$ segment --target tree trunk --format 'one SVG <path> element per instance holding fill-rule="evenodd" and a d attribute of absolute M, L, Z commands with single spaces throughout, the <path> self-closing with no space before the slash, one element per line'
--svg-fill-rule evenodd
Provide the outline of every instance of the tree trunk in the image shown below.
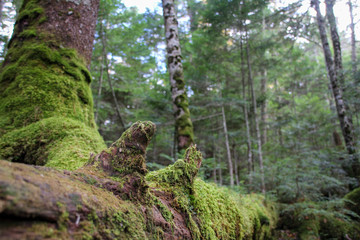
<path fill-rule="evenodd" d="M 108 83 L 110 87 L 113 99 L 115 104 L 115 108 L 118 118 L 119 124 L 121 125 L 122 131 L 125 131 L 125 125 L 121 115 L 120 108 L 112 83 L 110 74 L 109 65 L 110 64 L 108 60 L 107 53 L 107 49 L 106 51 L 107 46 L 106 37 L 106 26 L 105 28 L 102 37 L 102 46 L 103 44 L 102 52 L 103 56 L 102 57 L 104 60 L 105 70 L 107 74 L 107 77 Z"/>
<path fill-rule="evenodd" d="M 0 27 L 2 27 L 2 25 L 3 23 L 2 24 L 3 18 L 2 20 L 3 14 L 3 10 L 4 0 L 0 0 Z"/>
<path fill-rule="evenodd" d="M 325 21 L 321 14 L 318 0 L 314 0 L 313 3 L 315 9 L 317 13 L 317 20 L 318 26 L 323 48 L 323 50 L 329 78 L 332 89 L 337 111 L 338 116 L 347 151 L 352 158 L 352 169 L 349 174 L 353 176 L 358 174 L 357 166 L 356 145 L 354 137 L 353 126 L 352 120 L 349 111 L 349 109 L 344 99 L 343 92 L 341 84 L 343 77 L 341 59 L 341 53 L 340 44 L 337 32 L 335 23 L 335 19 L 332 10 L 332 3 L 327 0 L 326 2 L 328 19 L 331 26 L 331 35 L 334 49 L 335 61 L 333 61 L 331 52 L 329 44 L 327 40 Z"/>
<path fill-rule="evenodd" d="M 101 56 L 100 71 L 99 84 L 97 97 L 95 101 L 95 107 L 96 105 L 95 114 L 95 123 L 97 123 L 99 108 L 99 104 L 101 96 L 103 79 L 104 62 L 104 53 L 102 57 Z M 102 21 L 100 21 L 99 25 L 100 23 L 99 39 L 100 38 L 102 42 L 103 40 L 103 26 Z M 106 52 L 104 44 L 103 43 L 103 47 L 102 51 L 104 52 L 104 51 Z"/>
<path fill-rule="evenodd" d="M 233 150 L 234 167 L 235 181 L 236 185 L 239 186 L 240 184 L 239 180 L 238 167 L 238 157 L 236 149 L 236 144 L 233 144 L 232 148 Z"/>
<path fill-rule="evenodd" d="M 357 64 L 356 47 L 355 29 L 355 28 L 353 12 L 353 6 L 351 0 L 348 1 L 350 15 L 351 25 L 350 23 L 351 35 L 351 51 L 352 67 L 352 71 L 354 79 L 355 79 L 357 71 Z"/>
<path fill-rule="evenodd" d="M 227 153 L 228 165 L 229 169 L 230 181 L 230 186 L 233 187 L 234 185 L 234 178 L 233 173 L 234 171 L 231 157 L 230 146 L 228 136 L 227 126 L 226 122 L 226 118 L 224 108 L 224 106 L 221 107 L 222 111 L 223 129 L 225 137 L 225 141 Z"/>
<path fill-rule="evenodd" d="M 194 141 L 193 132 L 193 127 L 188 106 L 188 101 L 183 73 L 181 50 L 178 34 L 178 24 L 174 4 L 174 0 L 162 0 L 163 13 L 165 24 L 165 29 L 167 57 L 167 64 L 169 73 L 173 105 L 174 111 L 175 123 L 178 151 L 185 149 L 191 145 Z"/>
<path fill-rule="evenodd" d="M 148 174 L 145 163 L 146 148 L 155 132 L 155 125 L 150 122 L 135 122 L 111 147 L 92 157 L 86 166 L 76 171 L 61 171 L 43 167 L 0 161 L 0 238 L 13 240 L 30 239 L 182 239 L 207 239 L 212 232 L 214 237 L 234 239 L 258 239 L 269 237 L 275 224 L 276 214 L 270 207 L 266 209 L 263 197 L 252 195 L 237 197 L 204 182 L 196 177 L 202 161 L 201 153 L 193 146 L 187 149 L 184 158 L 165 168 Z M 272 202 L 266 201 L 267 206 L 273 206 Z"/>
<path fill-rule="evenodd" d="M 9 43 L 9 49 L 2 68 L 0 79 L 0 158 L 18 162 L 72 169 L 78 168 L 88 160 L 90 153 L 100 151 L 105 145 L 96 128 L 94 120 L 92 95 L 90 87 L 91 77 L 87 67 L 90 64 L 99 0 L 92 0 L 75 3 L 74 1 L 56 0 L 45 1 L 25 0 L 17 19 L 12 37 Z M 63 146 L 72 146 L 67 148 Z"/>
<path fill-rule="evenodd" d="M 245 75 L 245 61 L 244 57 L 243 44 L 242 39 L 240 43 L 241 47 L 241 68 L 242 88 L 242 92 L 244 104 L 243 107 L 245 122 L 246 131 L 247 145 L 247 161 L 248 165 L 249 183 L 250 187 L 252 184 L 252 175 L 253 163 L 251 139 L 249 121 L 248 116 L 247 103 L 246 94 Z"/>
<path fill-rule="evenodd" d="M 261 94 L 264 98 L 263 102 L 261 105 L 261 123 L 262 127 L 261 142 L 263 146 L 267 141 L 267 100 L 266 96 L 267 88 L 266 90 L 267 82 L 267 71 L 265 68 L 262 73 L 261 86 Z"/>
<path fill-rule="evenodd" d="M 262 194 L 266 192 L 265 186 L 264 173 L 263 160 L 262 151 L 261 136 L 259 127 L 259 123 L 257 115 L 257 106 L 255 93 L 253 83 L 252 73 L 250 61 L 249 50 L 249 43 L 247 40 L 246 51 L 247 56 L 248 74 L 250 86 L 253 109 L 253 113 L 255 122 L 255 127 L 256 135 L 258 146 L 259 166 L 260 167 L 261 183 L 261 188 Z"/>

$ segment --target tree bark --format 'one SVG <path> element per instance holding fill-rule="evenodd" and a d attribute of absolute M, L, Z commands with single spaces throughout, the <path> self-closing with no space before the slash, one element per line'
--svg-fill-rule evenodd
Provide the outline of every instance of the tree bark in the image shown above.
<path fill-rule="evenodd" d="M 185 149 L 191 145 L 194 141 L 193 132 L 193 127 L 188 106 L 188 98 L 186 92 L 185 83 L 183 73 L 181 50 L 178 34 L 178 24 L 174 4 L 174 0 L 162 0 L 163 13 L 165 24 L 165 29 L 167 57 L 167 63 L 169 74 L 171 89 L 173 106 L 174 110 L 175 123 L 178 151 Z"/>
<path fill-rule="evenodd" d="M 354 172 L 349 175 L 356 175 L 357 170 L 355 165 L 357 165 L 356 146 L 354 136 L 352 119 L 347 105 L 343 95 L 342 85 L 343 78 L 341 58 L 341 51 L 339 38 L 337 32 L 335 22 L 335 18 L 332 9 L 333 3 L 327 0 L 326 3 L 327 10 L 327 14 L 331 28 L 331 36 L 333 43 L 335 60 L 333 60 L 329 44 L 327 40 L 325 21 L 321 14 L 318 0 L 314 0 L 313 3 L 315 9 L 317 13 L 317 20 L 318 26 L 323 48 L 323 50 L 329 78 L 335 102 L 338 116 L 346 148 L 348 153 L 352 158 L 352 171 Z"/>
<path fill-rule="evenodd" d="M 261 86 L 261 93 L 264 98 L 264 100 L 262 104 L 261 105 L 261 123 L 262 127 L 261 142 L 263 146 L 267 141 L 267 100 L 266 95 L 267 77 L 267 71 L 265 68 L 262 73 Z"/>
<path fill-rule="evenodd" d="M 102 57 L 101 55 L 100 71 L 99 84 L 97 97 L 95 101 L 95 106 L 96 106 L 94 115 L 95 123 L 97 123 L 98 116 L 99 110 L 99 104 L 101 96 L 103 79 L 103 72 L 105 63 L 104 62 L 104 53 Z M 103 25 L 101 21 L 100 20 L 100 26 L 99 37 L 103 42 Z M 102 51 L 104 52 L 104 51 L 106 52 L 104 44 L 103 43 L 103 47 Z"/>
<path fill-rule="evenodd" d="M 243 196 L 236 200 L 224 191 L 195 178 L 203 160 L 200 153 L 194 145 L 187 149 L 184 158 L 165 168 L 145 175 L 147 171 L 145 161 L 146 149 L 155 131 L 155 125 L 150 122 L 136 122 L 109 148 L 92 157 L 86 166 L 76 171 L 61 171 L 43 167 L 0 161 L 0 238 L 16 240 L 27 239 L 139 239 L 206 239 L 210 231 L 214 237 L 236 239 L 257 239 L 269 237 L 272 229 L 276 224 L 276 213 L 265 205 L 263 198 L 255 196 Z M 266 205 L 273 206 L 267 200 Z"/>
<path fill-rule="evenodd" d="M 246 131 L 247 145 L 247 161 L 248 165 L 249 183 L 250 187 L 252 184 L 252 175 L 253 163 L 251 139 L 249 121 L 248 116 L 248 112 L 246 95 L 245 74 L 245 63 L 243 47 L 243 42 L 242 39 L 240 43 L 241 47 L 241 68 L 242 88 L 242 95 L 244 103 L 243 107 L 245 122 Z"/>
<path fill-rule="evenodd" d="M 231 156 L 230 146 L 228 136 L 227 126 L 226 122 L 226 118 L 225 113 L 224 106 L 221 107 L 222 111 L 223 129 L 225 137 L 225 141 L 227 154 L 228 163 L 230 179 L 230 186 L 233 187 L 234 185 L 234 177 L 233 175 L 234 171 Z"/>
<path fill-rule="evenodd" d="M 246 50 L 247 58 L 248 72 L 248 76 L 250 85 L 252 102 L 253 108 L 253 112 L 255 123 L 256 139 L 257 137 L 258 149 L 259 162 L 261 181 L 261 188 L 262 194 L 266 192 L 264 176 L 264 171 L 263 160 L 262 151 L 261 136 L 259 127 L 259 123 L 257 115 L 257 106 L 255 93 L 253 83 L 252 71 L 251 67 L 249 51 L 249 43 L 247 40 Z"/>
<path fill-rule="evenodd" d="M 323 50 L 329 78 L 332 89 L 342 133 L 347 151 L 350 156 L 349 167 L 345 165 L 345 169 L 351 177 L 359 177 L 360 171 L 358 159 L 356 152 L 356 145 L 352 120 L 347 103 L 346 102 L 343 95 L 342 85 L 343 78 L 340 43 L 336 28 L 335 18 L 333 12 L 333 2 L 326 0 L 327 14 L 330 25 L 332 42 L 333 42 L 335 60 L 333 60 L 329 44 L 327 40 L 325 22 L 321 14 L 318 0 L 312 2 L 317 13 L 317 20 L 318 26 L 323 48 Z"/>
<path fill-rule="evenodd" d="M 13 35 L 9 43 L 9 48 L 1 71 L 0 84 L 0 158 L 13 161 L 71 169 L 77 168 L 87 161 L 91 152 L 97 152 L 104 148 L 104 143 L 96 128 L 93 111 L 93 102 L 90 85 L 92 79 L 88 70 L 90 64 L 99 0 L 78 1 L 52 0 L 47 1 L 25 0 L 17 18 Z M 65 149 L 64 146 L 73 146 Z"/>
<path fill-rule="evenodd" d="M 353 6 L 351 0 L 349 0 L 348 2 L 350 15 L 351 24 L 350 22 L 351 36 L 351 50 L 352 68 L 353 78 L 355 79 L 357 71 L 357 62 L 356 47 L 355 28 L 353 12 Z"/>

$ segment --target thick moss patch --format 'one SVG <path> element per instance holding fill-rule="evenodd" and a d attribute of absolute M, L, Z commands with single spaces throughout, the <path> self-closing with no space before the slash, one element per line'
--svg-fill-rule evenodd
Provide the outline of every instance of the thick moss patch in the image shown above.
<path fill-rule="evenodd" d="M 66 118 L 50 117 L 21 128 L 11 131 L 3 135 L 0 139 L 0 158 L 12 161 L 38 165 L 44 165 L 61 169 L 73 170 L 80 167 L 89 160 L 91 151 L 95 153 L 100 151 L 106 146 L 102 143 L 102 139 L 98 132 L 82 123 L 72 119 Z"/>

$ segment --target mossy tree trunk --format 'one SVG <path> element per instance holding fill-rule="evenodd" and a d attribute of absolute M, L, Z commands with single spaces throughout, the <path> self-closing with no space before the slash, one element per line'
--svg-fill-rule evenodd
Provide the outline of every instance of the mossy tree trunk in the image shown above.
<path fill-rule="evenodd" d="M 12 37 L 9 43 L 8 52 L 1 70 L 0 85 L 0 158 L 12 161 L 41 165 L 46 165 L 61 168 L 74 169 L 80 167 L 88 159 L 91 152 L 97 152 L 104 148 L 104 143 L 96 128 L 93 111 L 93 103 L 90 86 L 91 78 L 88 68 L 90 64 L 99 0 L 88 0 L 84 1 L 76 0 L 25 0 L 19 12 Z"/>
<path fill-rule="evenodd" d="M 165 33 L 167 49 L 167 64 L 169 73 L 171 88 L 173 106 L 174 110 L 175 124 L 175 131 L 178 151 L 185 149 L 191 145 L 194 141 L 193 131 L 193 127 L 188 106 L 188 100 L 186 92 L 184 77 L 183 72 L 182 60 L 180 43 L 178 35 L 178 25 L 174 3 L 174 0 L 162 0 L 163 13 L 165 24 Z"/>
<path fill-rule="evenodd" d="M 11 239 L 156 239 L 270 239 L 271 231 L 276 225 L 276 210 L 272 203 L 257 195 L 241 196 L 204 182 L 196 177 L 202 161 L 201 153 L 193 145 L 187 149 L 184 158 L 165 168 L 158 171 L 147 173 L 145 158 L 146 149 L 155 131 L 155 125 L 150 122 L 136 122 L 109 148 L 96 155 L 92 156 L 87 165 L 75 171 L 60 171 L 45 167 L 0 161 L 0 238 Z"/>

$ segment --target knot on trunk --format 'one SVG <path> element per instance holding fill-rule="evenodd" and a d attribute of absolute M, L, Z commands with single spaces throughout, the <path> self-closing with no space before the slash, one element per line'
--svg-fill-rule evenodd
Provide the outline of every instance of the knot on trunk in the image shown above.
<path fill-rule="evenodd" d="M 99 154 L 91 158 L 89 165 L 98 167 L 107 173 L 113 176 L 123 176 L 128 174 L 137 173 L 144 176 L 147 172 L 145 161 L 146 149 L 156 130 L 156 125 L 149 121 L 143 121 L 145 122 L 138 121 L 125 131 L 119 139 L 111 145 L 108 149 L 104 150 Z"/>

